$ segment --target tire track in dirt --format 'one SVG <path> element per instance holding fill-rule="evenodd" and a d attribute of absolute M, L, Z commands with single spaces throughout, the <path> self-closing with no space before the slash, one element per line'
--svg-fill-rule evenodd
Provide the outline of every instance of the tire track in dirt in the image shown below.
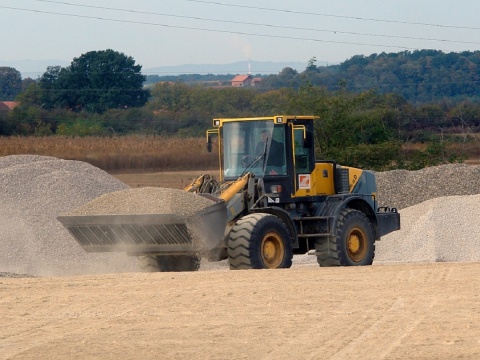
<path fill-rule="evenodd" d="M 451 275 L 453 270 L 451 267 L 445 266 L 440 266 L 436 267 L 434 271 L 425 265 L 417 264 L 420 266 L 413 269 L 407 270 L 401 268 L 397 263 L 393 265 L 386 265 L 396 270 L 394 276 L 394 280 L 397 281 L 417 283 L 432 283 L 445 282 L 449 281 Z"/>
<path fill-rule="evenodd" d="M 316 351 L 306 358 L 316 359 L 321 354 L 324 358 L 339 359 L 355 358 L 368 359 L 381 359 L 388 358 L 390 354 L 400 347 L 406 338 L 418 330 L 418 326 L 431 314 L 431 310 L 438 304 L 438 299 L 426 299 L 420 294 L 413 294 L 409 292 L 403 292 L 388 301 L 383 302 L 379 299 L 375 306 L 367 309 L 360 293 L 358 301 L 347 302 L 350 307 L 347 312 L 343 307 L 329 310 L 329 315 L 334 317 L 345 325 L 341 329 L 337 328 L 332 331 L 321 329 L 327 335 Z M 392 282 L 397 283 L 406 288 L 428 289 L 449 282 L 453 269 L 446 264 L 435 268 L 419 265 L 417 267 L 408 269 L 403 266 L 391 265 L 384 268 L 392 278 Z M 293 335 L 300 344 L 308 340 L 303 334 Z M 273 351 L 269 354 L 269 358 L 273 359 L 277 356 L 281 355 L 281 351 Z M 389 339 L 381 347 L 377 344 L 379 338 Z"/>
<path fill-rule="evenodd" d="M 433 300 L 426 303 L 423 301 L 419 301 L 414 304 L 407 305 L 405 299 L 400 296 L 392 305 L 389 309 L 386 309 L 385 314 L 380 317 L 370 326 L 361 332 L 361 334 L 338 352 L 329 358 L 338 360 L 359 358 L 360 359 L 384 359 L 396 348 L 402 344 L 402 340 L 412 333 L 428 314 L 429 310 L 433 308 L 437 301 Z M 389 344 L 385 343 L 380 348 L 377 341 L 380 336 L 389 340 Z M 413 317 L 411 312 L 417 312 L 422 315 Z"/>
<path fill-rule="evenodd" d="M 356 333 L 358 328 L 362 328 L 365 324 L 365 319 L 361 316 L 356 316 L 361 312 L 361 308 L 347 313 L 343 311 L 337 311 L 339 319 L 350 318 L 353 314 L 354 318 L 353 322 L 349 321 L 347 325 L 340 328 L 323 328 L 319 325 L 318 333 L 324 333 L 325 337 L 322 342 L 315 351 L 313 351 L 304 359 L 317 359 L 321 353 L 321 358 L 329 358 L 329 356 L 348 344 L 349 340 L 349 335 Z M 291 334 L 290 333 L 291 341 L 298 345 L 301 344 L 309 344 L 312 340 L 312 333 L 314 329 L 310 328 L 308 331 Z M 285 353 L 285 347 L 281 347 L 270 350 L 266 359 L 281 359 Z"/>

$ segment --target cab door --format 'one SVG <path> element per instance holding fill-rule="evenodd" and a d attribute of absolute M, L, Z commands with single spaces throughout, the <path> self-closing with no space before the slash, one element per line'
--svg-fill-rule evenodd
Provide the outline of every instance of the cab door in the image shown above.
<path fill-rule="evenodd" d="M 294 196 L 309 196 L 313 185 L 312 172 L 315 166 L 313 152 L 314 151 L 313 144 L 310 143 L 309 136 L 306 125 L 299 123 L 294 123 L 292 127 L 292 154 L 294 177 Z"/>

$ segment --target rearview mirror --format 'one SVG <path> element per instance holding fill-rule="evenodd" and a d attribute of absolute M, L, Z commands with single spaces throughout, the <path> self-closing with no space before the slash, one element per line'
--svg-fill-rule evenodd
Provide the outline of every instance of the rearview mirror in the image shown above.
<path fill-rule="evenodd" d="M 211 137 L 209 134 L 207 137 L 207 150 L 208 152 L 212 152 L 212 142 Z"/>
<path fill-rule="evenodd" d="M 313 139 L 313 133 L 309 131 L 308 130 L 305 134 L 305 138 L 303 140 L 303 148 L 310 148 L 312 147 L 314 142 Z"/>

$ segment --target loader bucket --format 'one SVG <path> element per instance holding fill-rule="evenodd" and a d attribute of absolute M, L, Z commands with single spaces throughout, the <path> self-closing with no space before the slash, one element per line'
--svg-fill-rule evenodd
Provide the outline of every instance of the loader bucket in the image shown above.
<path fill-rule="evenodd" d="M 86 252 L 125 252 L 131 255 L 138 255 L 150 253 L 170 253 L 181 254 L 207 250 L 211 250 L 220 245 L 224 238 L 226 223 L 226 206 L 224 201 L 209 194 L 198 194 L 211 200 L 213 204 L 192 215 L 184 216 L 177 214 L 119 214 L 97 215 L 73 215 L 61 216 L 57 218 Z"/>

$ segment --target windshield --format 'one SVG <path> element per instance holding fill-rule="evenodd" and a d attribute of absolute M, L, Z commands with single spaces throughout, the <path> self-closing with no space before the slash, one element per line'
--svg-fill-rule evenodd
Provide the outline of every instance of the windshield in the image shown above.
<path fill-rule="evenodd" d="M 285 128 L 281 125 L 276 125 L 271 121 L 241 121 L 237 122 L 230 122 L 224 123 L 223 130 L 223 150 L 224 174 L 226 178 L 236 178 L 247 172 L 252 172 L 257 176 L 263 177 L 265 174 L 273 176 L 286 174 L 285 153 Z"/>

